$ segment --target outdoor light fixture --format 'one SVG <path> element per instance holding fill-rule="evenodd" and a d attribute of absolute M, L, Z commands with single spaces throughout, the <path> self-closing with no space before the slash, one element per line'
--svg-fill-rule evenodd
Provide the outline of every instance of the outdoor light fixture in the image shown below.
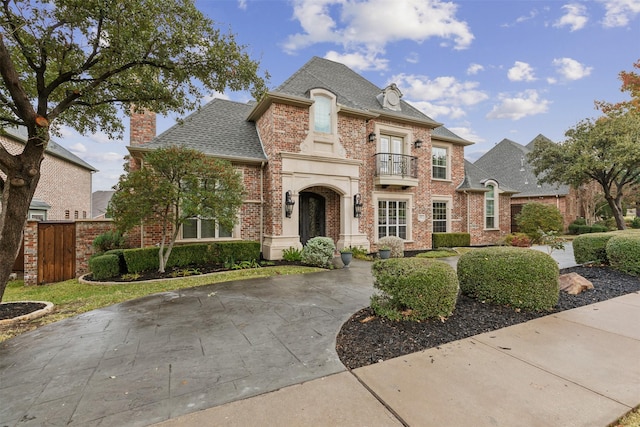
<path fill-rule="evenodd" d="M 362 205 L 361 196 L 359 193 L 354 195 L 354 217 L 356 218 L 360 218 L 362 211 L 363 203 Z"/>
<path fill-rule="evenodd" d="M 294 204 L 295 206 L 295 202 L 292 198 L 292 194 L 291 191 L 287 191 L 285 197 L 285 214 L 287 218 L 291 218 L 293 210 Z"/>
<path fill-rule="evenodd" d="M 368 136 L 368 141 L 371 142 L 375 142 L 376 138 L 376 134 L 372 132 Z"/>
<path fill-rule="evenodd" d="M 423 142 L 422 140 L 418 139 L 417 140 L 413 142 L 415 143 L 414 144 L 415 148 L 420 148 L 422 146 Z"/>

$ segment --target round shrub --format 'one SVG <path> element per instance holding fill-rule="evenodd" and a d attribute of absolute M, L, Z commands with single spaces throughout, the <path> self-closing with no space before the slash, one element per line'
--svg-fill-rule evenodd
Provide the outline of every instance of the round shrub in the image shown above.
<path fill-rule="evenodd" d="M 404 240 L 396 236 L 386 236 L 379 239 L 378 243 L 378 247 L 383 248 L 381 247 L 386 247 L 390 248 L 390 258 L 400 258 L 404 257 Z"/>
<path fill-rule="evenodd" d="M 477 249 L 462 255 L 457 263 L 457 270 L 461 291 L 465 294 L 476 299 L 527 310 L 550 310 L 558 303 L 559 295 L 559 270 L 556 261 L 549 255 L 540 251 L 531 249 L 511 247 L 490 247 Z"/>
<path fill-rule="evenodd" d="M 93 242 L 93 248 L 99 253 L 103 253 L 115 249 L 126 249 L 126 244 L 125 240 L 123 236 L 120 232 L 116 230 L 111 230 L 113 231 L 108 231 L 97 236 L 96 237 Z"/>
<path fill-rule="evenodd" d="M 114 254 L 106 254 L 108 255 L 94 256 L 89 261 L 89 266 L 93 279 L 99 280 L 120 276 L 120 259 L 118 255 Z"/>
<path fill-rule="evenodd" d="M 329 268 L 332 264 L 333 257 L 336 250 L 335 244 L 331 238 L 327 237 L 315 237 L 308 240 L 302 251 L 301 258 L 302 263 L 309 265 L 325 268 Z"/>
<path fill-rule="evenodd" d="M 378 315 L 395 320 L 405 319 L 412 320 L 423 320 L 429 318 L 447 317 L 453 313 L 457 299 L 459 288 L 457 277 L 454 269 L 449 264 L 435 260 L 420 258 L 395 258 L 373 262 L 372 270 L 375 279 L 374 286 L 382 292 L 371 297 L 371 307 Z"/>
<path fill-rule="evenodd" d="M 531 239 L 533 243 L 539 243 L 543 232 L 555 231 L 560 233 L 563 229 L 563 218 L 558 208 L 554 206 L 537 202 L 531 202 L 524 205 L 520 213 L 515 217 L 520 231 L 528 235 Z"/>
<path fill-rule="evenodd" d="M 640 233 L 626 233 L 624 234 L 617 234 L 610 238 L 606 244 L 606 253 L 611 267 L 625 273 L 636 276 L 640 276 Z"/>
<path fill-rule="evenodd" d="M 608 260 L 606 250 L 607 241 L 612 238 L 614 234 L 608 233 L 590 233 L 588 234 L 582 234 L 576 237 L 573 241 L 574 258 L 577 264 L 596 263 L 607 264 Z"/>

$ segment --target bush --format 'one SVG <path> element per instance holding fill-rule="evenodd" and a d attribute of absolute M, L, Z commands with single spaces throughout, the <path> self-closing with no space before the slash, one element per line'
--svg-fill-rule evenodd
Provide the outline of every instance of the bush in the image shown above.
<path fill-rule="evenodd" d="M 640 234 L 636 233 L 617 234 L 610 238 L 606 244 L 606 251 L 607 257 L 612 268 L 630 275 L 640 276 Z"/>
<path fill-rule="evenodd" d="M 126 263 L 124 256 L 124 249 L 114 249 L 108 251 L 103 254 L 106 255 L 114 255 L 118 256 L 119 264 L 120 275 L 128 273 Z"/>
<path fill-rule="evenodd" d="M 505 239 L 505 243 L 510 246 L 521 247 L 525 247 L 527 248 L 531 246 L 532 242 L 528 235 L 524 233 L 512 233 L 507 235 Z"/>
<path fill-rule="evenodd" d="M 607 241 L 614 235 L 610 233 L 591 233 L 589 234 L 581 234 L 573 240 L 574 258 L 577 264 L 596 263 L 607 264 L 608 260 L 606 250 Z"/>
<path fill-rule="evenodd" d="M 120 261 L 118 255 L 114 254 L 106 254 L 93 257 L 89 260 L 89 268 L 92 274 L 93 280 L 101 280 L 113 277 L 116 277 L 120 275 Z"/>
<path fill-rule="evenodd" d="M 531 202 L 524 205 L 521 212 L 515 217 L 520 231 L 524 233 L 531 238 L 532 243 L 536 244 L 540 242 L 541 236 L 540 230 L 545 232 L 554 231 L 559 232 L 563 231 L 563 218 L 558 208 L 554 206 L 536 202 Z"/>
<path fill-rule="evenodd" d="M 375 280 L 374 286 L 383 292 L 371 297 L 371 307 L 379 315 L 395 320 L 405 319 L 414 320 L 423 320 L 429 318 L 447 317 L 453 313 L 457 299 L 459 288 L 458 282 L 454 268 L 446 263 L 434 260 L 418 258 L 406 258 L 402 259 L 392 259 L 374 262 L 372 269 Z"/>
<path fill-rule="evenodd" d="M 557 262 L 548 254 L 532 249 L 509 247 L 488 247 L 474 250 L 462 255 L 458 261 L 457 268 L 461 291 L 467 295 L 480 300 L 527 310 L 550 310 L 558 303 L 559 295 L 559 272 Z"/>
<path fill-rule="evenodd" d="M 289 247 L 291 248 L 285 249 L 283 251 L 283 260 L 288 261 L 301 261 L 301 250 L 293 247 Z"/>
<path fill-rule="evenodd" d="M 332 239 L 328 237 L 315 237 L 308 240 L 302 251 L 301 257 L 301 261 L 306 264 L 323 268 L 331 268 L 333 258 L 336 248 Z"/>
<path fill-rule="evenodd" d="M 440 248 L 467 247 L 470 246 L 470 233 L 432 233 L 432 248 L 436 249 Z"/>
<path fill-rule="evenodd" d="M 98 253 L 104 253 L 110 250 L 117 249 L 126 249 L 126 243 L 124 238 L 120 232 L 115 230 L 111 230 L 101 234 L 96 237 L 93 242 L 93 246 L 94 250 Z"/>
<path fill-rule="evenodd" d="M 630 227 L 634 229 L 640 229 L 640 217 L 637 216 L 633 218 L 630 224 Z"/>
<path fill-rule="evenodd" d="M 386 247 L 390 248 L 390 258 L 400 258 L 404 257 L 404 240 L 396 236 L 386 236 L 379 239 L 378 244 L 378 248 Z"/>
<path fill-rule="evenodd" d="M 585 226 L 587 221 L 583 218 L 576 218 L 568 227 L 568 233 L 574 235 L 579 234 L 578 232 L 579 226 Z"/>

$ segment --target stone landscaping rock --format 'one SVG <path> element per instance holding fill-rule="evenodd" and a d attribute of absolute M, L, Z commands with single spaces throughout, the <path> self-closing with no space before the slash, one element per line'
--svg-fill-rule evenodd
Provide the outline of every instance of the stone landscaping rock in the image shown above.
<path fill-rule="evenodd" d="M 582 276 L 574 272 L 570 272 L 572 273 L 563 274 L 559 276 L 560 289 L 569 294 L 573 295 L 577 295 L 586 290 L 594 289 L 593 284 L 588 280 Z"/>

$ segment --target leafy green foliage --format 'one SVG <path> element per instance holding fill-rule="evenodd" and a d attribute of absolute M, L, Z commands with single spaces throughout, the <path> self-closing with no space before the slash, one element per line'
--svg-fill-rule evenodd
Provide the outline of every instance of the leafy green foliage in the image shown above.
<path fill-rule="evenodd" d="M 283 251 L 283 258 L 284 260 L 292 262 L 301 261 L 302 255 L 302 250 L 294 247 L 289 247 L 291 248 L 285 249 Z"/>
<path fill-rule="evenodd" d="M 637 216 L 633 218 L 631 222 L 631 227 L 634 229 L 640 229 L 640 217 Z"/>
<path fill-rule="evenodd" d="M 558 208 L 551 205 L 535 202 L 531 202 L 524 205 L 520 213 L 515 217 L 520 231 L 526 234 L 531 239 L 532 243 L 540 243 L 542 237 L 542 233 L 553 231 L 559 232 L 563 230 L 563 218 Z"/>
<path fill-rule="evenodd" d="M 640 276 L 640 233 L 634 232 L 633 233 L 617 234 L 610 238 L 606 245 L 606 253 L 611 267 L 624 273 L 636 276 Z"/>
<path fill-rule="evenodd" d="M 565 244 L 566 240 L 559 235 L 557 231 L 547 231 L 549 232 L 540 231 L 541 234 L 540 243 L 547 246 L 547 253 L 551 254 L 555 250 L 565 250 Z"/>
<path fill-rule="evenodd" d="M 89 268 L 94 279 L 99 280 L 119 276 L 120 274 L 120 262 L 119 257 L 115 254 L 107 254 L 93 257 L 89 261 Z"/>
<path fill-rule="evenodd" d="M 470 246 L 470 233 L 433 233 L 432 238 L 432 248 L 445 248 L 462 247 L 466 247 Z"/>
<path fill-rule="evenodd" d="M 201 152 L 181 147 L 171 147 L 151 151 L 145 158 L 145 167 L 121 176 L 110 204 L 108 210 L 119 230 L 127 231 L 143 222 L 160 223 L 162 228 L 159 257 L 159 271 L 164 272 L 170 255 L 182 225 L 192 218 L 199 217 L 214 221 L 222 227 L 232 229 L 237 219 L 237 212 L 241 206 L 244 189 L 241 177 L 229 162 L 207 157 Z"/>
<path fill-rule="evenodd" d="M 304 264 L 325 268 L 331 268 L 333 257 L 336 250 L 335 244 L 332 239 L 328 237 L 322 237 L 315 237 L 308 240 L 302 251 L 301 260 Z"/>
<path fill-rule="evenodd" d="M 94 239 L 93 243 L 93 247 L 97 253 L 103 253 L 115 249 L 126 249 L 126 243 L 124 238 L 121 232 L 117 230 L 111 230 L 99 235 Z"/>
<path fill-rule="evenodd" d="M 378 289 L 383 293 L 373 295 L 371 299 L 371 307 L 379 315 L 395 320 L 405 319 L 410 320 L 423 320 L 429 318 L 443 318 L 452 314 L 455 308 L 459 289 L 458 280 L 454 269 L 446 263 L 434 260 L 415 258 L 395 259 L 374 262 L 372 269 L 375 280 L 374 287 Z"/>
<path fill-rule="evenodd" d="M 488 301 L 496 304 L 507 305 L 519 309 L 539 311 L 552 309 L 557 303 L 559 298 L 559 271 L 557 263 L 550 255 L 536 250 L 504 246 L 483 248 L 477 249 L 464 254 L 460 258 L 457 265 L 457 270 L 461 291 L 465 294 L 482 301 Z"/>
<path fill-rule="evenodd" d="M 458 252 L 452 249 L 438 249 L 420 253 L 415 256 L 418 258 L 442 258 L 446 257 L 457 256 Z"/>
<path fill-rule="evenodd" d="M 611 233 L 595 233 L 591 234 L 581 234 L 572 241 L 575 261 L 579 264 L 592 263 L 608 264 L 608 259 L 606 251 L 606 246 L 608 241 L 614 235 Z"/>
<path fill-rule="evenodd" d="M 400 258 L 404 257 L 404 240 L 396 236 L 386 236 L 379 239 L 378 243 L 379 249 L 386 248 L 390 249 L 390 258 Z"/>
<path fill-rule="evenodd" d="M 522 247 L 529 248 L 532 244 L 531 238 L 527 234 L 523 233 L 509 233 L 505 238 L 505 244 L 512 246 L 518 247 Z"/>

